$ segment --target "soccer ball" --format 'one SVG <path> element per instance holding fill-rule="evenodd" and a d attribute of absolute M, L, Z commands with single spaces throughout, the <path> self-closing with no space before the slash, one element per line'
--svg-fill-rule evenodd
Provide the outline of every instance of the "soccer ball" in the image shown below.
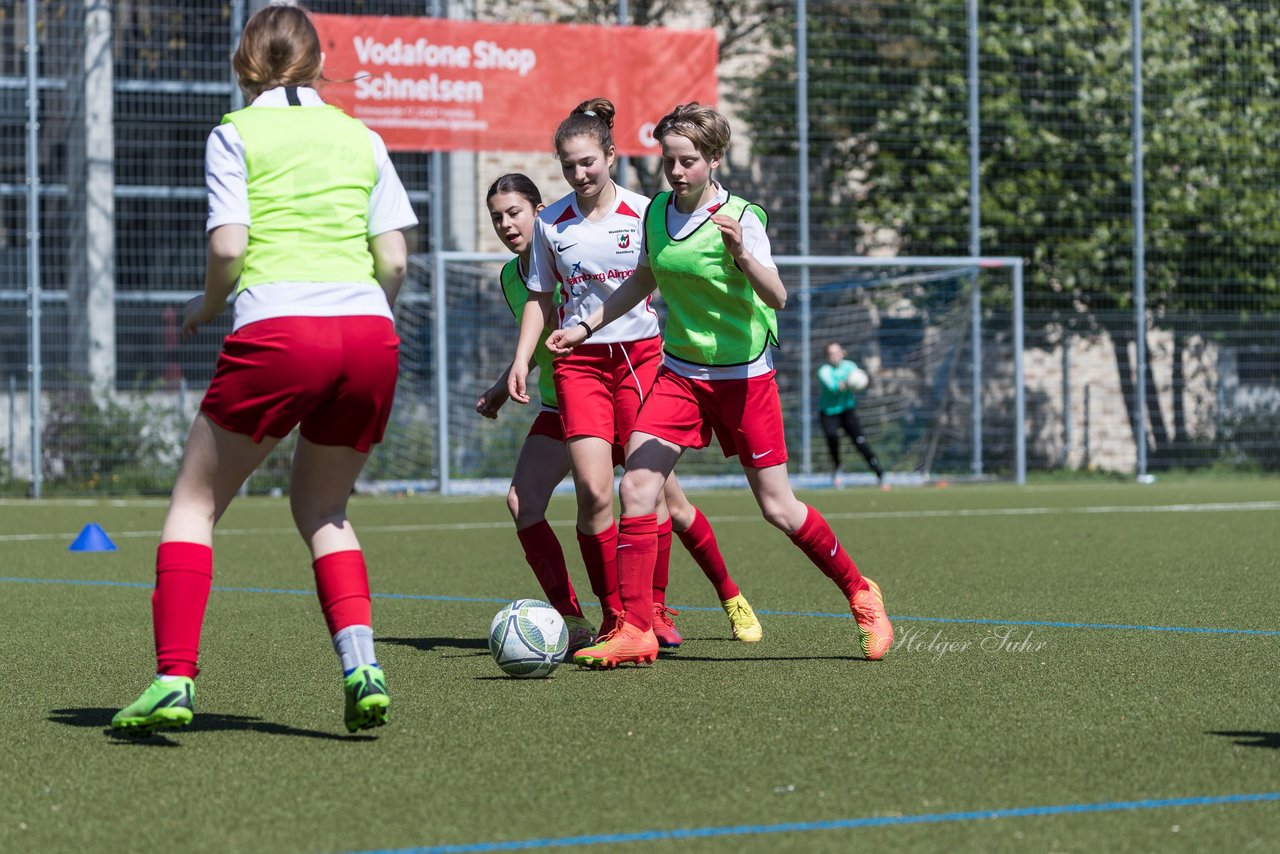
<path fill-rule="evenodd" d="M 518 599 L 505 606 L 494 617 L 489 628 L 488 645 L 498 667 L 510 676 L 521 678 L 539 678 L 549 676 L 564 659 L 568 643 L 568 630 L 562 617 L 549 603 L 535 599 Z"/>
<path fill-rule="evenodd" d="M 870 380 L 869 376 L 865 371 L 860 368 L 855 368 L 849 375 L 847 379 L 848 387 L 855 392 L 862 392 L 868 387 Z"/>

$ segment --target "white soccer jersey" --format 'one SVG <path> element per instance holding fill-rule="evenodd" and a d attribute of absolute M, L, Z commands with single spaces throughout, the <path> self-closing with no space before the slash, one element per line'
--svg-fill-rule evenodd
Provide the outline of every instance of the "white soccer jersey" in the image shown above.
<path fill-rule="evenodd" d="M 563 297 L 563 305 L 558 309 L 561 328 L 571 327 L 591 314 L 634 272 L 640 257 L 644 213 L 650 201 L 644 196 L 615 185 L 616 197 L 613 211 L 601 221 L 588 221 L 577 209 L 573 192 L 542 210 L 535 222 L 532 243 L 532 265 L 526 286 L 533 292 L 552 293 L 559 289 Z M 624 315 L 593 334 L 590 343 L 615 343 L 647 339 L 660 334 L 657 316 L 646 298 Z"/>

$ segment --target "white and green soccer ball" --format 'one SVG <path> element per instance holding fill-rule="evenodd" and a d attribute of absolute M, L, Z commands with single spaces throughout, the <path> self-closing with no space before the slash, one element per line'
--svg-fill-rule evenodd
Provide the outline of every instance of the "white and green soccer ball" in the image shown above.
<path fill-rule="evenodd" d="M 510 676 L 522 678 L 539 678 L 549 676 L 564 659 L 568 643 L 568 630 L 562 617 L 549 603 L 535 599 L 518 599 L 503 607 L 494 617 L 490 626 L 488 641 L 490 651 L 499 668 Z"/>
<path fill-rule="evenodd" d="M 854 368 L 848 376 L 847 381 L 848 387 L 855 392 L 862 392 L 869 386 L 870 378 L 868 374 L 861 368 Z"/>

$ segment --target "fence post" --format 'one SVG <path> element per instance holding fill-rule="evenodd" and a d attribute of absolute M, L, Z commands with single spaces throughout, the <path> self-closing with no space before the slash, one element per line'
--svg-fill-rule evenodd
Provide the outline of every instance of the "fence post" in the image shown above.
<path fill-rule="evenodd" d="M 26 4 L 26 22 L 27 120 L 26 180 L 28 316 L 29 320 L 28 363 L 31 419 L 31 497 L 40 499 L 42 492 L 41 404 L 42 388 L 41 322 L 40 229 L 39 126 L 37 14 L 36 3 L 30 0 Z"/>
<path fill-rule="evenodd" d="M 796 0 L 796 121 L 798 132 L 799 156 L 798 160 L 799 224 L 798 254 L 807 257 L 811 252 L 810 231 L 808 86 L 807 19 L 806 0 Z M 801 341 L 800 359 L 801 425 L 801 471 L 806 474 L 812 472 L 812 422 L 814 415 L 811 397 L 812 320 L 811 315 L 810 266 L 807 262 L 801 265 L 799 290 Z"/>
<path fill-rule="evenodd" d="M 977 259 L 981 254 L 980 221 L 979 147 L 980 143 L 979 80 L 979 30 L 977 0 L 967 0 L 968 62 L 969 212 L 969 254 Z M 972 277 L 970 330 L 972 367 L 971 372 L 971 391 L 973 402 L 971 414 L 972 446 L 971 472 L 976 476 L 983 473 L 982 356 L 981 294 L 978 271 Z"/>
<path fill-rule="evenodd" d="M 1064 469 L 1068 466 L 1072 441 L 1071 394 L 1071 387 L 1070 372 L 1071 368 L 1070 347 L 1070 336 L 1064 325 L 1062 343 L 1062 384 L 1063 406 L 1063 445 L 1061 465 Z"/>
<path fill-rule="evenodd" d="M 1133 250 L 1134 280 L 1133 287 L 1136 361 L 1135 395 L 1136 476 L 1143 479 L 1147 473 L 1146 411 L 1146 376 L 1145 259 L 1143 160 L 1144 153 L 1141 0 L 1131 0 L 1132 34 L 1132 140 L 1133 156 L 1131 202 L 1134 221 L 1134 241 Z"/>
<path fill-rule="evenodd" d="M 10 469 L 10 476 L 16 479 L 16 379 L 15 375 L 10 375 L 8 385 L 8 458 Z"/>
<path fill-rule="evenodd" d="M 1084 469 L 1088 470 L 1090 463 L 1091 450 L 1090 445 L 1090 385 L 1085 385 L 1083 389 L 1083 412 L 1082 463 Z"/>

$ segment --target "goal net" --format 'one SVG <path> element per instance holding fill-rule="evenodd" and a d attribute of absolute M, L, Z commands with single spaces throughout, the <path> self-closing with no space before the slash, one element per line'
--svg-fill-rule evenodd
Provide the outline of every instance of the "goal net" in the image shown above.
<path fill-rule="evenodd" d="M 871 377 L 871 385 L 858 396 L 857 411 L 868 440 L 893 482 L 981 474 L 984 459 L 992 470 L 1011 471 L 1013 375 L 1009 314 L 1011 267 L 962 259 L 778 258 L 790 301 L 779 317 L 781 348 L 774 353 L 792 471 L 798 486 L 830 483 L 828 452 L 817 422 L 818 372 L 827 343 L 838 342 Z M 414 256 L 396 311 L 401 343 L 401 371 L 395 407 L 386 437 L 367 465 L 360 487 L 377 491 L 504 492 L 536 407 L 507 402 L 496 420 L 484 419 L 473 410 L 478 397 L 506 370 L 519 329 L 499 286 L 499 271 L 507 256 L 453 252 L 435 259 Z M 737 459 L 726 460 L 714 441 L 710 448 L 685 454 L 678 468 L 683 480 L 697 484 L 742 483 Z M 841 449 L 847 483 L 856 483 L 867 470 L 846 437 Z M 987 369 L 978 366 L 973 345 L 975 286 L 987 306 L 978 354 Z M 809 263 L 807 300 L 802 289 L 800 266 Z M 975 408 L 975 387 L 987 410 Z M 663 315 L 660 295 L 653 302 Z"/>

